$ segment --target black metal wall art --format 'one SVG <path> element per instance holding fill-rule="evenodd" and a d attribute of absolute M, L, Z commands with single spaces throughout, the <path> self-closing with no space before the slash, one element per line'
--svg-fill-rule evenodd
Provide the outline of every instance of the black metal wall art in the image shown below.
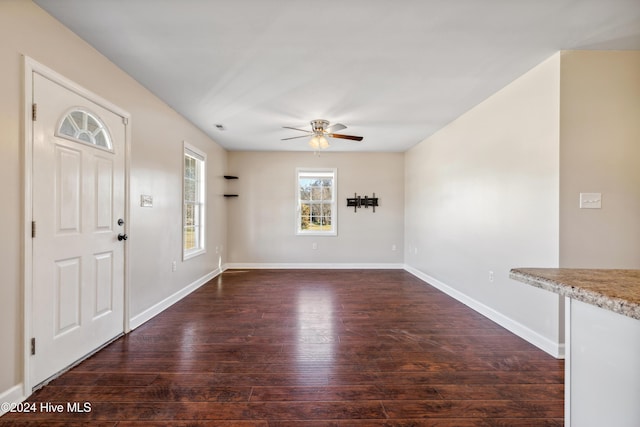
<path fill-rule="evenodd" d="M 378 205 L 378 200 L 374 192 L 372 197 L 365 196 L 363 197 L 359 196 L 354 192 L 354 198 L 347 198 L 347 206 L 349 207 L 354 206 L 354 212 L 357 212 L 357 209 L 361 207 L 368 208 L 370 205 L 373 209 L 374 214 L 375 213 L 375 209 Z"/>

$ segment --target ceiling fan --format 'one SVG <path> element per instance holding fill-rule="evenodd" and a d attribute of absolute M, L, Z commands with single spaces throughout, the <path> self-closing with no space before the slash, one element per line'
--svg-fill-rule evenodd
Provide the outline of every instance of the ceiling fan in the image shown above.
<path fill-rule="evenodd" d="M 308 144 L 314 149 L 325 149 L 329 147 L 329 143 L 326 137 L 351 140 L 354 141 L 363 141 L 363 136 L 354 136 L 334 133 L 335 131 L 339 131 L 347 128 L 344 124 L 338 123 L 331 125 L 329 121 L 321 119 L 311 120 L 311 131 L 308 130 L 285 126 L 283 128 L 304 132 L 307 134 L 299 136 L 284 138 L 281 140 L 288 140 L 312 136 Z"/>

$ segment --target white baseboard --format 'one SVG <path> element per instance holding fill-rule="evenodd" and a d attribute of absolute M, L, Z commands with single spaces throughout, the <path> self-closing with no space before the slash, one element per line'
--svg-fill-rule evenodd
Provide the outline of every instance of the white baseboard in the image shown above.
<path fill-rule="evenodd" d="M 16 404 L 24 401 L 27 398 L 24 394 L 24 388 L 22 382 L 5 391 L 0 394 L 0 417 L 6 413 L 11 409 L 11 404 Z"/>
<path fill-rule="evenodd" d="M 403 269 L 405 264 L 396 263 L 227 263 L 225 265 L 225 269 Z"/>
<path fill-rule="evenodd" d="M 486 305 L 449 286 L 432 277 L 421 271 L 409 266 L 405 265 L 404 269 L 415 276 L 428 284 L 450 296 L 520 337 L 554 357 L 560 359 L 564 358 L 565 349 L 565 345 L 553 341 L 545 337 L 516 321 Z"/>
<path fill-rule="evenodd" d="M 209 281 L 224 271 L 224 269 L 217 268 L 217 269 L 207 274 L 156 304 L 139 314 L 130 318 L 130 329 L 133 330 L 140 326 L 174 304 L 202 286 Z"/>

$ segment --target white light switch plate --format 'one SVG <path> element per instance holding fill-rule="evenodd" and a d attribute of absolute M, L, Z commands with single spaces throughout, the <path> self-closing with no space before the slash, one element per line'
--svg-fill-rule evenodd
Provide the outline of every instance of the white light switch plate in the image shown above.
<path fill-rule="evenodd" d="M 141 195 L 140 198 L 140 206 L 143 207 L 153 207 L 153 197 L 150 195 Z"/>
<path fill-rule="evenodd" d="M 602 198 L 601 193 L 580 193 L 580 203 L 579 205 L 580 209 L 601 209 Z"/>

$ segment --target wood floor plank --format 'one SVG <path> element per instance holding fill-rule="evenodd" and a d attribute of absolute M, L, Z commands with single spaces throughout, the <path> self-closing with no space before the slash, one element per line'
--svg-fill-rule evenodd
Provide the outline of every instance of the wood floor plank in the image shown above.
<path fill-rule="evenodd" d="M 244 270 L 225 273 L 34 393 L 27 402 L 64 404 L 71 402 L 90 402 L 91 412 L 79 412 L 65 409 L 62 413 L 9 413 L 0 418 L 0 425 L 103 426 L 215 426 L 264 427 L 365 426 L 486 427 L 563 426 L 564 364 L 406 272 L 399 270 Z"/>
<path fill-rule="evenodd" d="M 562 402 L 551 401 L 491 400 L 424 400 L 418 401 L 396 400 L 394 401 L 382 401 L 386 414 L 391 418 L 449 418 L 458 417 L 487 418 L 555 418 L 562 417 L 564 408 Z"/>

